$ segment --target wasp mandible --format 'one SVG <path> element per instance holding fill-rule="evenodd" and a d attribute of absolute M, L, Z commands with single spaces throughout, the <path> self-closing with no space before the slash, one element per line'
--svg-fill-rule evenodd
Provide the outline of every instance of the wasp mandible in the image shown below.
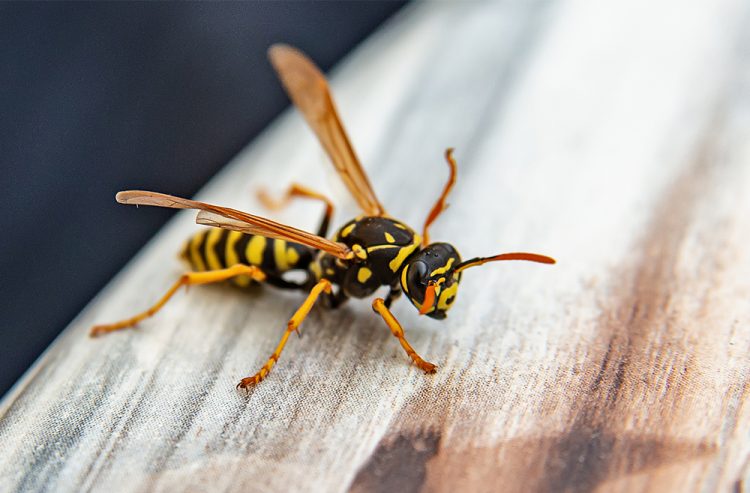
<path fill-rule="evenodd" d="M 556 261 L 548 256 L 530 253 L 507 253 L 462 261 L 456 247 L 444 242 L 430 243 L 429 227 L 446 207 L 446 199 L 456 180 L 456 163 L 449 148 L 445 155 L 450 171 L 448 181 L 424 222 L 421 236 L 406 224 L 388 216 L 373 190 L 340 120 L 326 78 L 313 62 L 298 50 L 279 43 L 268 50 L 269 58 L 289 96 L 316 135 L 342 179 L 364 213 L 340 227 L 329 241 L 326 237 L 333 210 L 332 202 L 324 196 L 302 185 L 292 184 L 281 202 L 276 203 L 263 194 L 261 200 L 270 206 L 280 206 L 294 198 L 304 197 L 321 201 L 327 206 L 316 235 L 258 216 L 233 209 L 149 191 L 122 191 L 115 197 L 119 203 L 199 210 L 196 223 L 213 227 L 198 233 L 188 240 L 181 255 L 191 266 L 157 303 L 144 312 L 116 323 L 96 326 L 90 332 L 95 336 L 131 327 L 159 311 L 181 286 L 216 283 L 229 280 L 240 286 L 263 282 L 285 289 L 303 290 L 309 294 L 288 322 L 286 329 L 273 353 L 257 373 L 241 380 L 237 387 L 246 389 L 264 380 L 278 360 L 291 334 L 296 331 L 318 299 L 326 306 L 334 309 L 350 298 L 366 298 L 383 286 L 389 288 L 385 298 L 376 297 L 371 306 L 382 318 L 416 366 L 427 373 L 434 373 L 437 367 L 419 356 L 406 339 L 402 327 L 390 310 L 391 304 L 404 293 L 420 314 L 442 320 L 454 303 L 463 271 L 490 262 L 505 260 L 523 260 L 551 264 Z M 302 270 L 307 276 L 306 281 L 298 283 L 285 280 L 284 273 Z"/>

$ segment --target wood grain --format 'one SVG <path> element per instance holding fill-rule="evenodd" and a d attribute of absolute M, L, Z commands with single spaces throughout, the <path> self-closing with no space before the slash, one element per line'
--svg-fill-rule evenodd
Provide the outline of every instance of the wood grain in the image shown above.
<path fill-rule="evenodd" d="M 192 214 L 179 214 L 74 321 L 0 404 L 0 490 L 5 491 L 745 491 L 750 473 L 749 349 L 750 283 L 750 4 L 739 0 L 707 2 L 499 2 L 414 5 L 387 25 L 337 69 L 332 79 L 341 114 L 382 202 L 391 214 L 418 228 L 446 179 L 443 148 L 455 146 L 460 171 L 449 209 L 432 228 L 433 239 L 453 241 L 466 258 L 519 249 L 555 255 L 555 267 L 517 262 L 467 271 L 454 309 L 443 323 L 421 317 L 404 301 L 394 308 L 413 346 L 440 369 L 428 377 L 409 364 L 397 343 L 366 302 L 353 302 L 336 311 L 314 310 L 267 380 L 245 397 L 233 385 L 262 366 L 302 296 L 265 288 L 247 293 L 227 287 L 196 288 L 175 298 L 163 312 L 137 329 L 94 340 L 85 336 L 91 325 L 123 318 L 158 298 L 182 271 L 174 257 L 182 240 L 195 230 Z M 206 187 L 199 198 L 256 213 L 264 212 L 251 193 L 259 185 L 279 191 L 293 180 L 327 191 L 337 198 L 339 223 L 357 212 L 303 121 L 292 113 L 283 116 Z M 319 208 L 299 203 L 273 217 L 308 230 L 314 229 Z"/>

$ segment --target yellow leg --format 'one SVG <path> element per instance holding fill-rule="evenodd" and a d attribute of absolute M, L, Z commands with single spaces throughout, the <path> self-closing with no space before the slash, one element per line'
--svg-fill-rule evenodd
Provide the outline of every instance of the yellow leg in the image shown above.
<path fill-rule="evenodd" d="M 322 221 L 317 234 L 321 236 L 325 237 L 334 209 L 333 203 L 325 196 L 311 189 L 296 183 L 292 183 L 283 197 L 277 200 L 272 198 L 264 189 L 260 189 L 257 194 L 258 198 L 265 207 L 271 210 L 278 210 L 288 205 L 292 198 L 299 197 L 304 197 L 318 200 L 324 203 L 326 207 Z"/>
<path fill-rule="evenodd" d="M 391 330 L 392 334 L 396 337 L 407 354 L 417 366 L 426 373 L 435 373 L 437 366 L 421 358 L 412 347 L 405 338 L 403 329 L 398 321 L 386 306 L 383 298 L 376 298 L 372 304 L 373 309 L 381 316 Z"/>
<path fill-rule="evenodd" d="M 289 204 L 292 198 L 297 197 L 306 197 L 322 201 L 326 206 L 326 210 L 329 215 L 333 213 L 333 204 L 327 197 L 307 187 L 296 183 L 292 183 L 282 198 L 277 200 L 272 198 L 263 188 L 258 191 L 258 198 L 263 204 L 266 207 L 273 210 L 282 208 Z"/>
<path fill-rule="evenodd" d="M 312 289 L 307 298 L 288 322 L 287 327 L 282 337 L 275 350 L 263 367 L 254 375 L 250 377 L 243 378 L 236 387 L 246 389 L 259 383 L 266 377 L 279 358 L 284 348 L 291 333 L 296 331 L 299 326 L 306 317 L 314 304 L 322 292 L 331 293 L 332 285 L 327 279 L 321 279 Z"/>
<path fill-rule="evenodd" d="M 130 318 L 111 324 L 100 325 L 94 326 L 90 332 L 90 336 L 95 337 L 107 333 L 131 327 L 135 325 L 139 322 L 153 315 L 163 307 L 177 291 L 182 286 L 206 284 L 214 283 L 224 281 L 237 276 L 246 275 L 257 281 L 261 281 L 265 280 L 265 275 L 258 267 L 241 264 L 237 264 L 225 269 L 202 272 L 189 272 L 181 276 L 180 278 L 157 303 L 147 310 Z"/>

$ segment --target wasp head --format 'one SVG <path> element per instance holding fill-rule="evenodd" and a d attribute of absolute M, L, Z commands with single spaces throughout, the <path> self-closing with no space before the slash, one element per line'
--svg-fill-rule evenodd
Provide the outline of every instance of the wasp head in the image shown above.
<path fill-rule="evenodd" d="M 445 319 L 447 310 L 452 306 L 455 299 L 460 279 L 460 273 L 454 270 L 461 260 L 457 250 L 451 245 L 447 243 L 432 243 L 414 255 L 405 266 L 401 274 L 401 287 L 414 306 L 420 310 L 420 314 L 424 314 L 435 319 Z"/>
<path fill-rule="evenodd" d="M 548 256 L 523 252 L 499 254 L 491 257 L 478 257 L 462 262 L 457 251 L 452 245 L 445 243 L 433 243 L 424 248 L 412 257 L 405 266 L 401 275 L 401 282 L 402 288 L 410 300 L 421 313 L 436 319 L 445 319 L 447 311 L 454 303 L 462 271 L 474 267 L 490 262 L 509 260 L 522 260 L 548 264 L 554 264 L 555 260 Z"/>

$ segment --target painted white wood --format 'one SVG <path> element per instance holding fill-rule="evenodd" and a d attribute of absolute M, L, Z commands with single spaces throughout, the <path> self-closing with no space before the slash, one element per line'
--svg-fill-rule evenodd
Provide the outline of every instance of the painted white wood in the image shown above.
<path fill-rule="evenodd" d="M 460 173 L 449 209 L 433 227 L 433 239 L 452 241 L 466 257 L 519 250 L 551 254 L 560 262 L 554 266 L 507 262 L 466 272 L 456 304 L 444 323 L 422 317 L 404 300 L 394 308 L 416 350 L 440 369 L 427 377 L 413 367 L 367 301 L 353 301 L 338 311 L 315 310 L 303 326 L 304 338 L 292 340 L 268 379 L 246 396 L 233 388 L 240 378 L 254 373 L 270 354 L 302 296 L 266 288 L 250 294 L 227 287 L 198 287 L 177 296 L 159 315 L 133 330 L 94 340 L 85 336 L 91 325 L 120 319 L 155 301 L 183 271 L 174 254 L 195 228 L 192 212 L 178 215 L 112 282 L 68 328 L 0 403 L 0 490 L 193 491 L 417 491 L 741 491 L 748 472 L 750 409 L 747 405 L 750 296 L 750 165 L 750 4 L 741 0 L 674 2 L 490 2 L 417 4 L 406 9 L 339 65 L 331 78 L 341 113 L 380 198 L 391 214 L 419 228 L 447 176 L 443 148 L 454 145 Z M 279 191 L 294 180 L 331 193 L 338 203 L 337 224 L 357 212 L 301 117 L 288 112 L 227 166 L 200 194 L 202 199 L 264 214 L 251 189 L 261 185 Z M 320 207 L 300 202 L 273 217 L 314 231 Z"/>

